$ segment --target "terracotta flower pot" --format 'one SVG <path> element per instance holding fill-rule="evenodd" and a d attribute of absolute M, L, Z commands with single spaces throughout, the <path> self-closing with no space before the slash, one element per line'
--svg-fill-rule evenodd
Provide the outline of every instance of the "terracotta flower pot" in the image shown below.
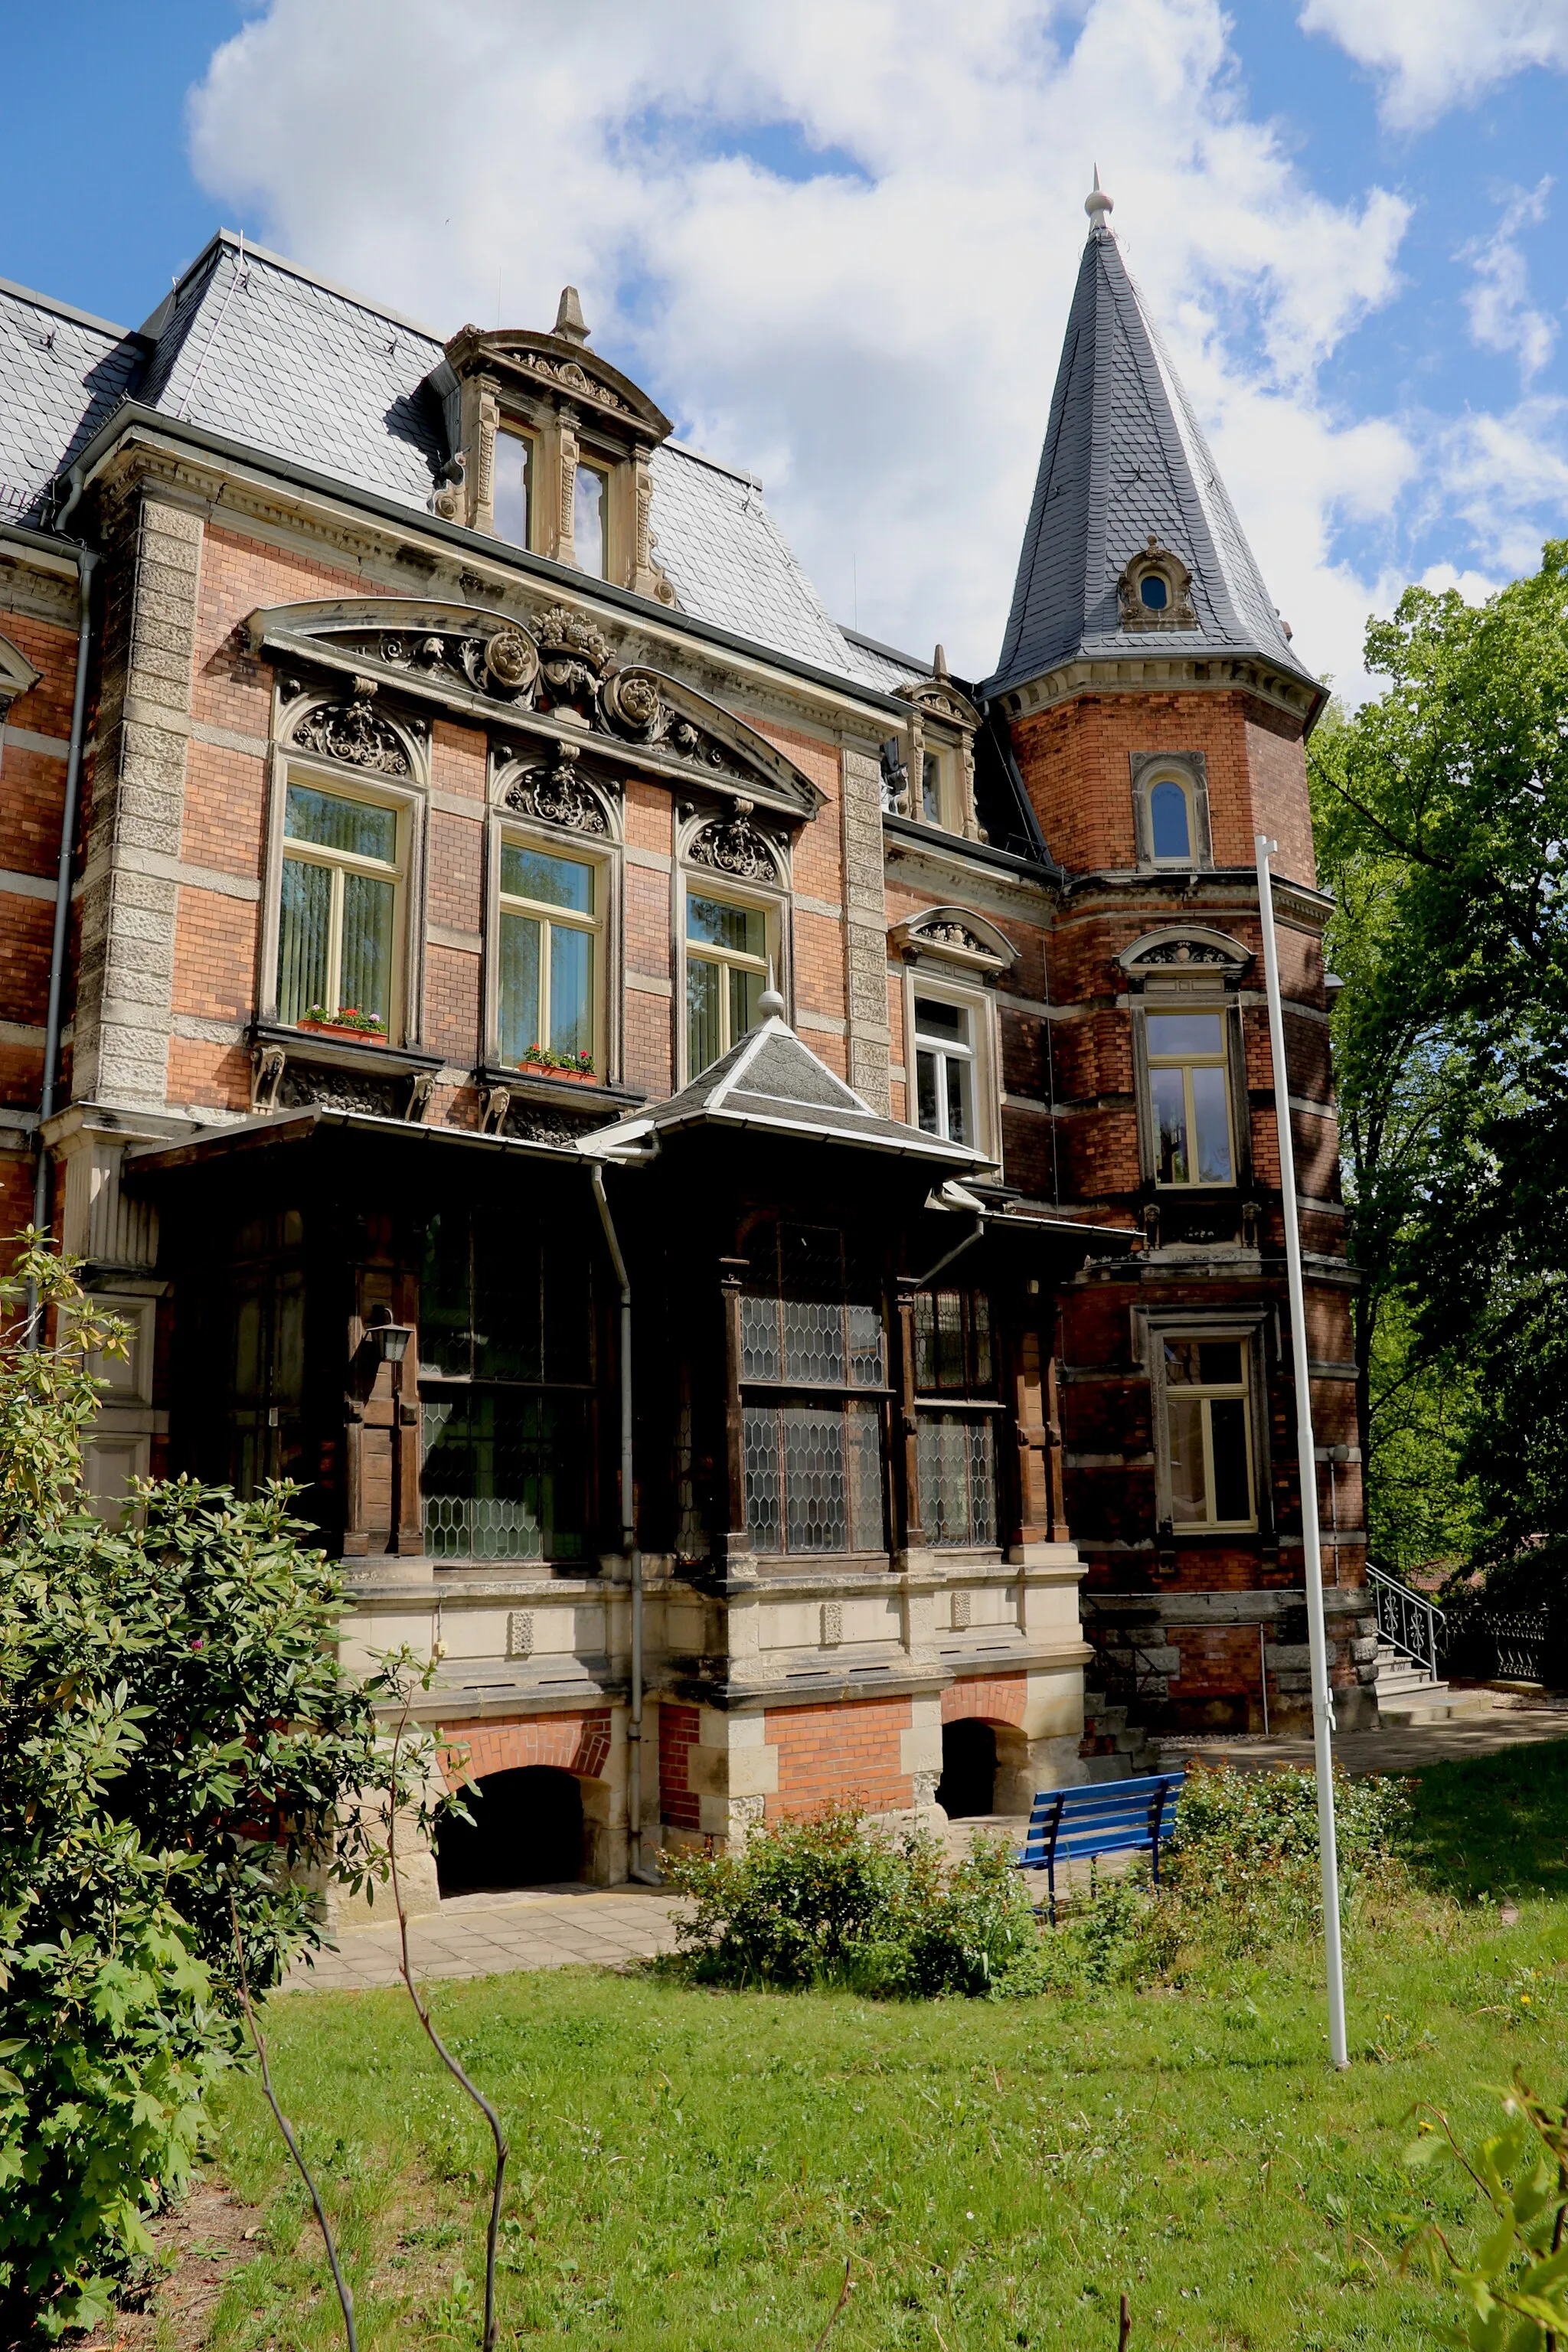
<path fill-rule="evenodd" d="M 525 1059 L 520 1066 L 522 1074 L 545 1079 L 592 1085 L 598 1082 L 595 1072 L 550 1066 Z"/>
<path fill-rule="evenodd" d="M 390 1042 L 384 1032 L 374 1032 L 339 1024 L 302 1020 L 297 1025 L 300 1030 L 328 1037 L 340 1038 L 354 1043 L 384 1046 Z"/>

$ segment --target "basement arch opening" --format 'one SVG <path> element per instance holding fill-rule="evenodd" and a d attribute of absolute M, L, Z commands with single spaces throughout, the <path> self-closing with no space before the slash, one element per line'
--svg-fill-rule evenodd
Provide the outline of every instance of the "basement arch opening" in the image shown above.
<path fill-rule="evenodd" d="M 996 1727 L 978 1717 L 965 1717 L 942 1724 L 942 1775 L 935 1791 L 935 1801 L 954 1822 L 987 1815 L 994 1811 L 998 1754 Z"/>
<path fill-rule="evenodd" d="M 464 1792 L 463 1801 L 473 1816 L 471 1824 L 448 1814 L 439 1825 L 435 1843 L 440 1896 L 483 1892 L 508 1892 L 530 1886 L 580 1880 L 584 1874 L 584 1823 L 581 1785 L 572 1773 L 552 1766 L 531 1765 L 489 1773 Z"/>

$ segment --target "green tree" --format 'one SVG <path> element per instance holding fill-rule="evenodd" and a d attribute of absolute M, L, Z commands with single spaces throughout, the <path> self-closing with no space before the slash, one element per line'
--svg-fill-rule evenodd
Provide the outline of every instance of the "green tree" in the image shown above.
<path fill-rule="evenodd" d="M 109 1530 L 84 1507 L 80 1446 L 99 1399 L 93 1360 L 122 1342 L 58 1256 L 29 1233 L 0 1301 L 19 1313 L 0 1347 L 0 2336 L 86 2325 L 105 2310 L 108 2271 L 147 2245 L 142 2214 L 189 2170 L 207 2087 L 237 2050 L 233 1901 L 253 1982 L 267 1984 L 325 1932 L 308 1881 L 329 1872 L 362 1885 L 382 1864 L 389 1773 L 376 1706 L 398 1695 L 395 1676 L 359 1684 L 339 1665 L 332 1646 L 342 1600 L 331 1565 L 302 1547 L 282 1488 L 247 1504 L 185 1480 L 143 1486 L 121 1529 Z M 419 1787 L 426 1756 L 415 1741 L 402 1777 L 405 1794 Z"/>
<path fill-rule="evenodd" d="M 1383 697 L 1320 730 L 1311 769 L 1326 877 L 1340 898 L 1331 949 L 1347 983 L 1334 1018 L 1362 1295 L 1356 1310 L 1375 1511 L 1390 1520 L 1416 1490 L 1415 1525 L 1454 1539 L 1481 1559 L 1500 1560 L 1568 1532 L 1562 1230 L 1568 1204 L 1568 921 L 1562 866 L 1568 833 L 1568 542 L 1551 542 L 1538 572 L 1480 604 L 1413 587 L 1367 636 L 1367 667 L 1390 681 Z"/>

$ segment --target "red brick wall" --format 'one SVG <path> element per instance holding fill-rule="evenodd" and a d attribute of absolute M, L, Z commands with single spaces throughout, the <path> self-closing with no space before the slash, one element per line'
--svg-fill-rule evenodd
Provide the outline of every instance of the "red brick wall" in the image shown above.
<path fill-rule="evenodd" d="M 658 1733 L 660 1820 L 665 1825 L 694 1831 L 700 1829 L 700 1797 L 688 1787 L 689 1753 L 699 1743 L 700 1717 L 698 1707 L 661 1701 L 658 1712 Z"/>
<path fill-rule="evenodd" d="M 506 1769 L 530 1766 L 552 1766 L 586 1779 L 601 1778 L 611 1749 L 611 1712 L 605 1708 L 533 1717 L 507 1717 L 449 1731 L 443 1748 L 443 1766 L 449 1786 L 458 1786 L 467 1772 L 477 1779 Z"/>
<path fill-rule="evenodd" d="M 1024 1675 L 1005 1677 L 956 1679 L 942 1696 L 942 1719 L 944 1724 L 961 1719 L 976 1718 L 1022 1727 L 1024 1716 L 1026 1685 Z"/>
<path fill-rule="evenodd" d="M 796 1707 L 770 1712 L 765 1718 L 765 1739 L 778 1748 L 778 1790 L 766 1799 L 766 1818 L 776 1819 L 844 1801 L 863 1801 L 873 1811 L 905 1809 L 913 1803 L 912 1780 L 901 1768 L 900 1735 L 912 1726 L 910 1700 L 901 1697 Z"/>

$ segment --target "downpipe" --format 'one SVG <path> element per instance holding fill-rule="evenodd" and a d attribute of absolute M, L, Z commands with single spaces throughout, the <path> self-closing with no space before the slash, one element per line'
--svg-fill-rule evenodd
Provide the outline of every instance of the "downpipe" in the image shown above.
<path fill-rule="evenodd" d="M 590 1165 L 590 1178 L 619 1291 L 621 1439 L 620 1460 L 622 1549 L 629 1567 L 631 1615 L 631 1657 L 628 1741 L 628 1879 L 656 1887 L 664 1884 L 656 1869 L 644 1864 L 642 1850 L 642 1761 L 644 1696 L 644 1598 L 642 1558 L 636 1536 L 634 1468 L 633 1306 L 629 1277 L 607 1201 L 600 1163 Z"/>

